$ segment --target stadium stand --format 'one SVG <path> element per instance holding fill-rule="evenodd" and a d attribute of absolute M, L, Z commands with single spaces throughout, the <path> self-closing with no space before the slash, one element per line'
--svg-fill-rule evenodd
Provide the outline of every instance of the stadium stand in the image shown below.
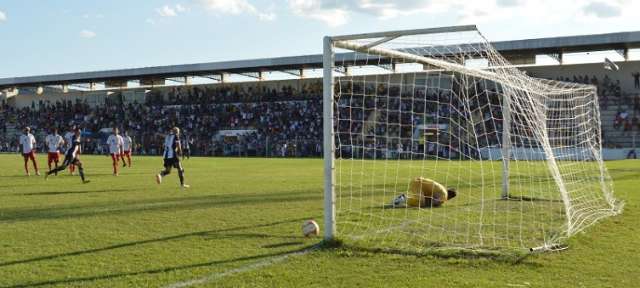
<path fill-rule="evenodd" d="M 289 80 L 277 90 L 254 84 L 234 85 L 198 85 L 187 87 L 171 87 L 154 89 L 145 94 L 144 101 L 126 101 L 122 93 L 103 97 L 102 102 L 89 104 L 87 100 L 61 101 L 52 102 L 48 100 L 31 101 L 31 105 L 20 108 L 4 103 L 2 107 L 2 151 L 15 150 L 15 138 L 22 126 L 31 126 L 39 140 L 44 138 L 49 128 L 57 127 L 62 131 L 73 125 L 79 125 L 85 129 L 84 153 L 102 154 L 104 150 L 103 143 L 111 127 L 117 126 L 130 132 L 135 142 L 134 153 L 152 156 L 161 153 L 161 139 L 155 135 L 174 125 L 182 126 L 189 138 L 193 155 L 220 156 L 316 157 L 322 154 L 322 124 L 321 87 L 319 81 L 308 82 L 297 90 L 295 80 Z M 446 119 L 450 108 L 446 105 L 426 105 L 405 99 L 423 99 L 427 103 L 451 103 L 451 93 L 420 90 L 414 91 L 421 97 L 407 97 L 396 90 L 382 85 L 375 87 L 363 87 L 357 83 L 341 89 L 354 89 L 357 94 L 389 95 L 389 98 L 375 97 L 343 99 L 354 103 L 342 107 L 351 107 L 349 112 L 364 120 L 358 124 L 337 123 L 341 141 L 368 141 L 352 145 L 366 147 L 363 151 L 342 151 L 347 154 L 366 153 L 367 157 L 387 157 L 399 152 L 402 157 L 416 149 L 426 149 L 428 153 L 442 157 L 455 156 L 454 152 L 470 154 L 473 147 L 422 147 L 423 143 L 400 142 L 386 143 L 374 140 L 376 135 L 387 135 L 401 139 L 410 139 L 412 125 L 439 125 L 438 119 Z M 601 79 L 595 76 L 575 75 L 570 77 L 557 76 L 551 79 L 592 84 L 598 86 L 606 145 L 613 147 L 631 145 L 631 134 L 640 130 L 640 94 L 621 90 L 620 79 L 612 79 L 606 75 Z M 501 124 L 499 120 L 479 124 L 496 133 L 482 138 L 484 145 L 496 144 L 500 138 Z M 499 99 L 490 98 L 492 103 L 478 103 L 484 110 L 478 108 L 478 113 L 490 113 L 500 120 Z M 396 126 L 375 125 L 377 119 L 398 119 L 402 125 Z M 366 107 L 385 107 L 381 113 L 364 115 Z M 414 117 L 408 111 L 426 115 L 425 119 Z M 359 132 L 365 137 L 348 137 Z M 475 91 L 486 91 L 481 86 Z"/>
<path fill-rule="evenodd" d="M 104 148 L 102 144 L 110 127 L 117 126 L 129 131 L 135 142 L 134 153 L 151 155 L 160 153 L 160 139 L 155 134 L 174 124 L 185 129 L 193 155 L 295 157 L 320 156 L 322 152 L 322 81 L 309 75 L 322 66 L 322 55 L 301 56 L 128 69 L 0 79 L 0 151 L 15 151 L 17 136 L 23 126 L 31 126 L 41 146 L 48 127 L 54 126 L 64 130 L 77 123 L 85 129 L 85 153 L 102 153 Z M 632 60 L 630 50 L 640 47 L 640 31 L 604 34 L 506 41 L 493 43 L 497 50 L 531 76 L 549 79 L 591 84 L 598 87 L 604 148 L 636 148 L 640 131 L 640 61 Z M 406 139 L 411 125 L 438 125 L 438 119 L 447 115 L 449 106 L 427 106 L 423 108 L 410 105 L 391 87 L 360 87 L 354 85 L 349 89 L 364 89 L 392 95 L 389 102 L 381 103 L 368 99 L 362 103 L 406 111 L 426 112 L 425 119 L 392 112 L 372 114 L 353 106 L 352 112 L 362 121 L 358 125 L 338 123 L 340 141 L 366 141 L 364 151 L 342 151 L 350 153 L 369 153 L 371 157 L 384 157 L 390 153 L 409 153 L 414 149 L 435 149 L 430 153 L 443 157 L 458 150 L 470 154 L 465 147 L 436 148 L 408 142 L 378 143 L 375 136 L 384 134 Z M 605 70 L 602 63 L 571 64 L 563 61 L 563 53 L 580 53 L 614 49 L 625 61 L 616 61 L 620 71 Z M 501 122 L 477 124 L 493 126 L 484 131 L 496 131 L 481 141 L 490 146 L 500 138 Z M 450 95 L 418 90 L 426 101 L 445 103 Z M 263 75 L 272 71 L 282 72 L 296 79 L 264 81 Z M 400 127 L 376 126 L 376 119 L 400 117 Z M 535 55 L 549 55 L 559 61 L 557 65 L 537 65 Z M 199 77 L 220 82 L 216 84 L 192 85 L 189 78 Z M 488 108 L 478 111 L 499 116 L 500 110 L 492 103 L 480 103 Z M 253 82 L 224 81 L 231 74 L 251 78 Z M 94 87 L 100 83 L 107 89 L 117 82 L 120 89 L 102 90 Z M 363 132 L 363 138 L 343 138 L 355 132 Z M 140 87 L 129 87 L 127 81 L 137 81 Z M 164 86 L 168 81 L 182 83 L 175 86 Z M 348 68 L 342 67 L 341 73 L 348 73 Z M 353 98 L 348 101 L 364 100 Z"/>
<path fill-rule="evenodd" d="M 40 147 L 49 128 L 56 127 L 63 131 L 74 125 L 84 128 L 84 153 L 99 154 L 104 152 L 103 143 L 108 133 L 108 127 L 118 126 L 132 134 L 135 144 L 134 153 L 146 155 L 156 155 L 161 153 L 161 138 L 156 136 L 172 125 L 180 125 L 189 137 L 193 155 L 242 156 L 287 156 L 296 157 L 317 156 L 321 155 L 321 97 L 319 85 L 299 91 L 287 86 L 280 91 L 273 90 L 257 92 L 253 90 L 208 89 L 195 86 L 190 89 L 174 88 L 151 91 L 144 103 L 122 101 L 122 97 L 105 97 L 103 104 L 93 105 L 81 100 L 52 102 L 44 100 L 22 108 L 14 107 L 3 103 L 0 115 L 2 122 L 2 151 L 15 149 L 16 136 L 24 125 L 32 127 Z"/>
<path fill-rule="evenodd" d="M 15 139 L 22 126 L 31 126 L 41 145 L 49 127 L 57 127 L 63 131 L 75 124 L 85 128 L 84 153 L 104 153 L 103 143 L 111 126 L 117 126 L 129 131 L 135 141 L 135 154 L 154 155 L 161 153 L 161 139 L 155 135 L 172 125 L 182 126 L 189 138 L 193 155 L 228 156 L 307 157 L 322 155 L 322 127 L 321 82 L 306 80 L 303 86 L 295 80 L 282 81 L 278 89 L 252 83 L 247 84 L 201 85 L 157 88 L 144 93 L 140 102 L 120 92 L 104 95 L 100 100 L 89 103 L 88 98 L 71 100 L 58 99 L 54 102 L 41 97 L 22 107 L 5 103 L 1 105 L 0 150 L 7 151 L 15 149 Z M 421 97 L 403 97 L 399 92 L 382 85 L 375 87 L 362 87 L 356 84 L 341 89 L 358 89 L 369 94 L 390 95 L 390 101 L 350 98 L 341 101 L 364 101 L 365 105 L 341 105 L 354 107 L 351 112 L 363 121 L 358 125 L 338 122 L 340 132 L 341 141 L 366 141 L 364 151 L 343 151 L 343 153 L 367 153 L 367 157 L 385 157 L 395 153 L 408 153 L 416 149 L 426 149 L 431 154 L 441 157 L 455 156 L 456 152 L 471 154 L 470 147 L 444 147 L 436 151 L 419 143 L 398 142 L 388 143 L 376 142 L 374 135 L 387 135 L 401 139 L 409 139 L 412 132 L 409 127 L 422 124 L 438 125 L 438 119 L 446 118 L 450 108 L 446 105 L 424 105 L 403 99 L 419 98 L 428 103 L 449 103 L 450 96 L 445 92 L 415 90 Z M 603 130 L 607 147 L 632 147 L 632 134 L 640 132 L 640 92 L 622 90 L 621 79 L 613 79 L 607 75 L 601 77 L 584 75 L 562 75 L 548 78 L 596 85 L 599 90 Z M 477 124 L 496 127 L 483 128 L 495 132 L 482 140 L 494 145 L 501 136 L 500 121 Z M 498 98 L 492 103 L 477 103 L 486 108 L 478 113 L 491 113 L 500 120 Z M 386 118 L 400 118 L 402 125 L 391 127 L 370 124 Z M 386 111 L 400 111 L 364 115 L 366 106 L 386 107 Z M 365 137 L 346 138 L 341 135 L 364 132 Z M 425 119 L 401 112 L 411 111 L 426 115 Z M 485 91 L 481 86 L 475 91 Z"/>

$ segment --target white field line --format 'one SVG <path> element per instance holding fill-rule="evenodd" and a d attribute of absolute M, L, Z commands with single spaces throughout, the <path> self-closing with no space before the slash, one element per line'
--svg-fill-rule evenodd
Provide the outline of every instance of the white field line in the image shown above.
<path fill-rule="evenodd" d="M 214 273 L 204 277 L 194 279 L 175 283 L 163 287 L 165 288 L 179 288 L 210 283 L 218 280 L 225 277 L 269 266 L 283 261 L 293 256 L 300 256 L 308 253 L 318 248 L 315 246 L 304 250 L 290 253 L 279 256 L 268 258 L 264 260 L 249 264 L 245 266 L 221 272 Z"/>

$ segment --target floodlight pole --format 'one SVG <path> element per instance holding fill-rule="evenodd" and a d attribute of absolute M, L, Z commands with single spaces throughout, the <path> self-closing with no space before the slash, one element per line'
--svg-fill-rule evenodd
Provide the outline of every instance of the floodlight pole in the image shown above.
<path fill-rule="evenodd" d="M 323 53 L 323 136 L 324 170 L 324 240 L 330 240 L 334 239 L 336 233 L 335 210 L 335 192 L 334 188 L 335 174 L 334 158 L 335 156 L 334 133 L 334 110 L 333 69 L 335 65 L 335 57 L 332 38 L 328 36 L 324 38 Z"/>

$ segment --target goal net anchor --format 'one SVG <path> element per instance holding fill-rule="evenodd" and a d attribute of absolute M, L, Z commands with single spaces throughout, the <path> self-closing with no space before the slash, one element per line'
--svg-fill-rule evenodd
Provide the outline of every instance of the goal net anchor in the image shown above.
<path fill-rule="evenodd" d="M 547 245 L 530 248 L 529 247 L 529 252 L 533 254 L 548 252 L 556 252 L 563 251 L 567 249 L 568 249 L 568 245 L 564 244 L 553 244 L 551 245 Z"/>

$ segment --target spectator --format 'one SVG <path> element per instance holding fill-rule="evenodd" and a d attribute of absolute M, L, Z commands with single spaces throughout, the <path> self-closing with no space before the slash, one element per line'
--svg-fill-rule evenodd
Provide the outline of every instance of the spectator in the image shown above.
<path fill-rule="evenodd" d="M 634 88 L 639 89 L 640 89 L 640 72 L 636 72 L 631 74 L 634 79 Z"/>

